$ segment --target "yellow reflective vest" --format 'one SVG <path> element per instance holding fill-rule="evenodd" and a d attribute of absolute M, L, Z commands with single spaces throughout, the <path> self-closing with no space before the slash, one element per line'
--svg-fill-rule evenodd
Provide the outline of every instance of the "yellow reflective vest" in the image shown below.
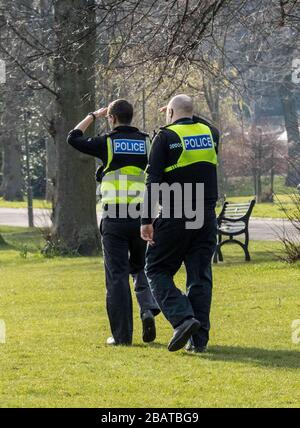
<path fill-rule="evenodd" d="M 207 162 L 217 166 L 217 156 L 215 146 L 210 128 L 206 125 L 200 123 L 184 124 L 180 124 L 176 123 L 165 128 L 171 130 L 179 136 L 183 150 L 176 164 L 175 164 L 168 167 L 163 171 L 168 172 L 177 168 L 184 167 L 199 162 Z"/>
<path fill-rule="evenodd" d="M 114 170 L 110 170 L 115 151 L 114 142 L 109 135 L 107 138 L 107 147 L 108 159 L 106 167 L 103 173 L 104 175 L 101 184 L 101 200 L 103 205 L 108 204 L 119 204 L 142 203 L 144 198 L 145 184 L 145 174 L 144 170 L 136 166 L 130 165 L 119 168 Z M 131 152 L 133 156 L 143 154 L 148 156 L 149 153 L 150 143 L 149 137 L 145 137 L 145 140 L 117 140 L 121 142 L 118 143 L 120 152 L 118 153 L 131 154 Z M 126 151 L 126 144 L 130 146 L 127 153 Z"/>

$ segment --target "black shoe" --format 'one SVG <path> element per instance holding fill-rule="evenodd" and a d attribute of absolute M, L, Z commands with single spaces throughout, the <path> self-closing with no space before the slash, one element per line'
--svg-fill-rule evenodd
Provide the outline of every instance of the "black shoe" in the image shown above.
<path fill-rule="evenodd" d="M 186 350 L 187 351 L 193 353 L 206 353 L 207 351 L 207 346 L 195 346 L 188 342 L 185 348 Z"/>
<path fill-rule="evenodd" d="M 200 325 L 199 321 L 194 318 L 190 318 L 186 320 L 175 329 L 174 334 L 168 346 L 168 351 L 172 352 L 176 351 L 184 347 L 188 341 L 190 337 L 198 331 L 200 327 Z"/>
<path fill-rule="evenodd" d="M 146 343 L 152 342 L 155 340 L 156 336 L 156 332 L 155 321 L 154 316 L 151 310 L 147 310 L 141 315 L 143 330 L 143 341 Z"/>

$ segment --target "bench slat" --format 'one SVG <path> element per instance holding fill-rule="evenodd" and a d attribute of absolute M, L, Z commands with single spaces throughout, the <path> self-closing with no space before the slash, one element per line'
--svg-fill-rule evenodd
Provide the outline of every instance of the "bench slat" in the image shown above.
<path fill-rule="evenodd" d="M 239 208 L 235 208 L 229 207 L 224 209 L 226 210 L 224 211 L 229 212 L 229 211 L 236 212 L 247 212 L 248 210 L 249 209 Z"/>
<path fill-rule="evenodd" d="M 241 204 L 235 203 L 237 204 L 233 203 L 227 203 L 226 206 L 235 207 L 250 207 L 251 203 L 239 203 Z"/>
<path fill-rule="evenodd" d="M 227 210 L 224 214 L 226 215 L 224 216 L 240 216 L 240 217 L 245 215 L 246 214 L 248 213 L 240 212 L 227 212 Z"/>

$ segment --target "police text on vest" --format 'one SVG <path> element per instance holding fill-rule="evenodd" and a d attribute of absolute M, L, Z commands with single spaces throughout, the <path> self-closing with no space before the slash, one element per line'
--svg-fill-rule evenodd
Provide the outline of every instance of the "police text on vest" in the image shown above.
<path fill-rule="evenodd" d="M 141 140 L 121 139 L 114 139 L 113 142 L 114 153 L 117 154 L 128 154 L 145 155 L 146 153 L 146 146 L 145 141 Z"/>
<path fill-rule="evenodd" d="M 188 150 L 196 150 L 211 149 L 213 146 L 212 140 L 210 135 L 206 135 L 202 134 L 204 135 L 189 136 L 183 137 L 183 140 L 185 145 L 185 149 Z"/>

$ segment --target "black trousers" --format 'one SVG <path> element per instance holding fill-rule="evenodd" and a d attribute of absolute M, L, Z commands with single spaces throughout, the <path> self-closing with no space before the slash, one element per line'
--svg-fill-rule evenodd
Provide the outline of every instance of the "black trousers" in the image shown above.
<path fill-rule="evenodd" d="M 185 219 L 169 219 L 157 218 L 154 223 L 154 246 L 148 246 L 146 257 L 146 274 L 154 296 L 162 312 L 175 329 L 185 319 L 193 316 L 201 322 L 201 328 L 198 333 L 191 338 L 192 342 L 195 346 L 205 346 L 209 340 L 210 320 L 210 311 L 212 295 L 212 277 L 211 262 L 216 246 L 216 219 L 214 210 L 206 211 L 203 228 L 196 230 L 185 229 Z M 173 277 L 184 262 L 186 270 L 186 295 L 175 286 Z"/>
<path fill-rule="evenodd" d="M 152 294 L 146 277 L 144 271 L 146 244 L 140 237 L 140 219 L 114 219 L 106 218 L 102 220 L 100 228 L 102 237 L 102 241 L 106 281 L 106 305 L 112 334 L 117 344 L 132 344 L 133 324 L 132 299 L 129 281 L 129 276 L 132 275 L 134 283 L 134 287 L 141 314 L 148 309 L 152 310 L 155 315 L 160 312 L 157 304 Z"/>

